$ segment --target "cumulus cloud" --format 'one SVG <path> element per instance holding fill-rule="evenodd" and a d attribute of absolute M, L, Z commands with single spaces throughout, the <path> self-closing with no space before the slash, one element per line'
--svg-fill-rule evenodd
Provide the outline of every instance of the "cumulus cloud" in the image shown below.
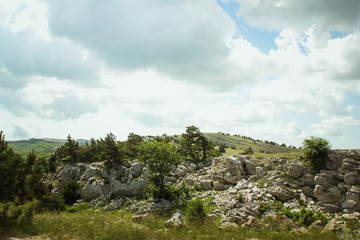
<path fill-rule="evenodd" d="M 14 128 L 14 132 L 13 130 L 12 136 L 17 139 L 26 139 L 30 136 L 29 132 L 25 129 L 19 126 L 13 126 Z"/>
<path fill-rule="evenodd" d="M 337 136 L 341 135 L 343 127 L 347 127 L 356 126 L 360 125 L 360 120 L 353 119 L 353 118 L 348 116 L 340 117 L 334 116 L 334 117 L 323 119 L 321 123 L 315 123 L 311 125 L 312 132 L 314 135 L 323 136 Z"/>
<path fill-rule="evenodd" d="M 294 1 L 276 0 L 259 0 L 255 1 L 241 0 L 236 0 L 241 4 L 241 8 L 238 11 L 239 16 L 243 17 L 253 26 L 264 27 L 268 29 L 274 29 L 278 30 L 287 29 L 293 29 L 302 32 L 309 28 L 315 23 L 324 31 L 334 30 L 343 31 L 351 31 L 359 26 L 360 22 L 360 2 L 357 0 L 345 0 L 341 1 L 335 0 L 319 0 L 315 1 L 311 0 Z"/>
<path fill-rule="evenodd" d="M 50 32 L 55 36 L 65 37 L 94 52 L 111 67 L 133 70 L 153 68 L 175 79 L 184 80 L 205 85 L 213 86 L 231 84 L 239 80 L 234 78 L 227 70 L 228 63 L 227 58 L 231 49 L 226 45 L 235 31 L 235 24 L 227 14 L 213 1 L 176 1 L 168 2 L 159 0 L 147 1 L 118 1 L 112 0 L 104 2 L 90 1 L 66 1 L 53 1 L 47 2 L 49 11 L 49 24 Z"/>

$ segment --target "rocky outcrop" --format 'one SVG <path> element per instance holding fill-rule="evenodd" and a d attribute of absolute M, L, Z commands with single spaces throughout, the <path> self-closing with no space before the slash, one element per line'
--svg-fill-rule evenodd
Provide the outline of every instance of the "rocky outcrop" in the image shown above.
<path fill-rule="evenodd" d="M 213 204 L 217 207 L 213 211 L 213 215 L 221 218 L 224 228 L 240 224 L 247 226 L 256 224 L 257 219 L 263 216 L 272 216 L 277 214 L 274 210 L 279 203 L 293 211 L 298 211 L 302 208 L 314 211 L 322 211 L 326 213 L 339 213 L 360 215 L 360 150 L 352 150 L 350 151 L 334 151 L 329 154 L 329 161 L 326 169 L 316 173 L 304 164 L 301 160 L 295 159 L 270 158 L 259 159 L 249 156 L 237 155 L 226 157 L 219 157 L 202 163 L 184 162 L 172 167 L 171 175 L 163 179 L 166 183 L 180 187 L 185 183 L 191 188 L 201 189 L 201 191 L 195 191 L 194 196 L 203 199 L 210 199 L 207 204 Z M 146 166 L 135 160 L 114 166 L 111 170 L 106 170 L 102 163 L 82 164 L 61 167 L 49 180 L 57 180 L 60 186 L 72 180 L 78 181 L 82 185 L 81 194 L 82 198 L 88 201 L 96 199 L 110 203 L 105 208 L 106 212 L 128 206 L 128 210 L 138 215 L 172 210 L 177 203 L 164 200 L 151 199 L 147 201 L 136 201 L 126 197 L 141 196 L 147 189 L 149 172 Z M 180 223 L 182 219 L 178 216 L 168 223 L 170 225 Z M 283 223 L 292 224 L 286 218 L 278 220 Z M 335 221 L 331 223 L 335 226 L 340 225 Z M 314 228 L 319 227 L 320 223 L 313 225 Z M 326 229 L 337 228 L 330 225 Z"/>

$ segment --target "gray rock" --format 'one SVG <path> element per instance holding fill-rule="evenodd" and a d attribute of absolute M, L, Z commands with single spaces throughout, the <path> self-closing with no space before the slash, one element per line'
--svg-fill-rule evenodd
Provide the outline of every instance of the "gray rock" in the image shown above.
<path fill-rule="evenodd" d="M 112 200 L 109 205 L 104 208 L 104 211 L 109 211 L 120 210 L 122 207 L 124 203 L 124 200 L 122 199 L 118 199 L 116 200 Z"/>
<path fill-rule="evenodd" d="M 207 191 L 205 190 L 210 190 L 212 188 L 213 184 L 214 183 L 210 180 L 201 180 L 200 183 L 201 189 Z"/>
<path fill-rule="evenodd" d="M 184 222 L 183 220 L 183 216 L 179 213 L 176 213 L 174 216 L 167 221 L 165 222 L 165 226 L 169 228 L 175 227 L 174 228 L 182 227 Z"/>
<path fill-rule="evenodd" d="M 221 191 L 225 190 L 225 188 L 224 184 L 218 181 L 214 181 L 213 184 L 215 192 L 216 191 Z"/>
<path fill-rule="evenodd" d="M 245 163 L 248 174 L 252 175 L 256 173 L 256 164 L 251 161 L 247 160 L 245 160 Z"/>
<path fill-rule="evenodd" d="M 81 191 L 81 197 L 86 200 L 90 200 L 98 198 L 98 197 L 106 195 L 105 191 L 105 187 L 103 182 L 94 178 L 90 178 L 85 186 Z"/>
<path fill-rule="evenodd" d="M 140 176 L 142 174 L 143 166 L 141 163 L 135 160 L 131 163 L 130 172 L 134 178 L 136 178 Z"/>
<path fill-rule="evenodd" d="M 269 193 L 277 199 L 281 201 L 285 202 L 292 199 L 293 197 L 290 193 L 286 191 L 282 188 L 279 186 L 274 186 L 269 189 Z"/>
<path fill-rule="evenodd" d="M 237 224 L 233 222 L 224 222 L 220 227 L 219 225 L 219 229 L 225 229 L 223 230 L 230 229 L 237 229 L 239 228 Z"/>
<path fill-rule="evenodd" d="M 296 179 L 301 177 L 304 173 L 304 167 L 294 163 L 292 163 L 289 165 L 288 172 L 289 176 Z"/>
<path fill-rule="evenodd" d="M 356 161 L 353 159 L 349 158 L 345 158 L 344 160 L 343 158 L 342 165 L 340 171 L 343 175 L 344 174 L 348 172 L 353 172 L 355 169 L 355 172 L 358 168 L 357 167 L 357 161 Z"/>
<path fill-rule="evenodd" d="M 344 183 L 350 185 L 356 185 L 360 183 L 360 177 L 358 172 L 346 172 L 344 176 Z"/>

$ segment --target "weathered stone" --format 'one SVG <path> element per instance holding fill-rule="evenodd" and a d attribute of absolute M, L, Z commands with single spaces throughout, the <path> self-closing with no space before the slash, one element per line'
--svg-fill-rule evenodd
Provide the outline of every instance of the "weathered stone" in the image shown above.
<path fill-rule="evenodd" d="M 136 178 L 140 176 L 142 174 L 143 166 L 140 162 L 136 161 L 133 161 L 131 164 L 130 171 L 134 178 Z"/>
<path fill-rule="evenodd" d="M 201 180 L 200 183 L 201 189 L 207 191 L 205 190 L 210 190 L 212 188 L 213 184 L 214 183 L 210 180 Z"/>
<path fill-rule="evenodd" d="M 269 193 L 276 198 L 281 201 L 285 202 L 292 199 L 293 197 L 292 195 L 279 186 L 274 186 L 269 189 Z"/>
<path fill-rule="evenodd" d="M 288 172 L 289 176 L 298 179 L 296 178 L 300 178 L 304 173 L 304 167 L 294 163 L 292 163 L 289 165 Z"/>
<path fill-rule="evenodd" d="M 336 219 L 331 220 L 325 227 L 324 227 L 322 231 L 323 233 L 332 232 L 338 232 L 342 230 L 343 228 L 344 230 L 345 225 L 343 221 L 340 221 Z"/>
<path fill-rule="evenodd" d="M 143 223 L 152 219 L 152 216 L 148 214 L 142 214 L 140 215 L 136 215 L 132 217 L 132 221 L 138 223 Z"/>
<path fill-rule="evenodd" d="M 358 172 L 347 172 L 346 174 L 345 172 L 344 179 L 344 183 L 350 185 L 356 185 L 360 183 L 360 177 Z"/>
<path fill-rule="evenodd" d="M 343 158 L 342 165 L 340 171 L 343 175 L 344 174 L 348 172 L 352 172 L 357 170 L 357 162 L 353 159 L 349 158 L 345 158 L 344 160 Z"/>
<path fill-rule="evenodd" d="M 339 207 L 337 205 L 333 204 L 325 204 L 324 209 L 326 212 L 331 213 L 336 213 L 339 209 Z"/>
<path fill-rule="evenodd" d="M 90 178 L 85 186 L 82 190 L 81 192 L 81 196 L 83 199 L 90 200 L 98 198 L 100 196 L 104 196 L 104 183 L 101 181 L 94 178 Z"/>
<path fill-rule="evenodd" d="M 259 226 L 259 222 L 258 218 L 250 216 L 247 222 L 242 225 L 244 227 L 250 227 L 252 228 L 257 227 Z"/>
<path fill-rule="evenodd" d="M 186 166 L 182 165 L 178 165 L 177 170 L 176 168 L 175 174 L 179 177 L 185 177 L 188 172 L 188 168 L 187 170 Z"/>
<path fill-rule="evenodd" d="M 300 180 L 305 184 L 303 185 L 306 185 L 312 187 L 316 186 L 315 185 L 314 178 L 315 176 L 311 174 L 305 174 L 305 176 L 304 174 Z"/>
<path fill-rule="evenodd" d="M 237 224 L 233 222 L 224 222 L 220 227 L 219 225 L 219 229 L 225 229 L 223 230 L 230 229 L 237 229 L 239 228 Z"/>
<path fill-rule="evenodd" d="M 256 173 L 256 164 L 251 161 L 247 160 L 245 160 L 246 169 L 248 173 L 248 174 L 252 175 Z"/>
<path fill-rule="evenodd" d="M 265 173 L 261 167 L 256 167 L 256 175 L 258 179 L 260 179 L 265 177 Z"/>
<path fill-rule="evenodd" d="M 169 228 L 171 227 L 175 227 L 175 228 L 183 226 L 183 217 L 180 213 L 176 213 L 174 216 L 167 221 L 165 222 L 165 226 Z"/>
<path fill-rule="evenodd" d="M 216 191 L 223 191 L 225 188 L 224 184 L 218 181 L 214 181 L 213 184 L 215 192 Z"/>
<path fill-rule="evenodd" d="M 104 208 L 104 211 L 112 211 L 121 209 L 124 203 L 124 200 L 122 199 L 118 199 L 116 200 L 112 200 L 109 205 Z"/>
<path fill-rule="evenodd" d="M 241 179 L 248 174 L 247 169 L 245 163 L 245 159 L 241 157 L 237 158 L 236 158 L 233 156 L 229 157 L 226 157 L 225 160 L 226 160 L 227 168 L 231 174 L 237 178 L 239 180 Z"/>

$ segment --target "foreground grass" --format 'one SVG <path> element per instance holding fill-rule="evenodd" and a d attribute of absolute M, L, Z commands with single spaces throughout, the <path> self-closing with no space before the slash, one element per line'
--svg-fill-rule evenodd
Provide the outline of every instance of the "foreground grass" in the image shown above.
<path fill-rule="evenodd" d="M 300 233 L 296 233 L 293 231 L 280 231 L 272 229 L 248 229 L 242 228 L 230 230 L 218 230 L 219 222 L 210 222 L 203 224 L 187 224 L 185 227 L 177 229 L 168 229 L 163 226 L 167 218 L 154 216 L 142 223 L 134 223 L 131 219 L 131 214 L 119 214 L 119 212 L 101 212 L 83 211 L 74 213 L 60 213 L 62 214 L 50 213 L 38 214 L 34 216 L 32 227 L 26 230 L 22 229 L 14 229 L 5 236 L 25 237 L 28 236 L 46 236 L 55 239 L 150 239 L 230 239 L 249 239 L 253 238 L 260 239 L 284 239 L 288 240 L 295 239 L 322 239 L 326 240 L 339 239 L 333 234 L 322 234 L 318 232 Z"/>

